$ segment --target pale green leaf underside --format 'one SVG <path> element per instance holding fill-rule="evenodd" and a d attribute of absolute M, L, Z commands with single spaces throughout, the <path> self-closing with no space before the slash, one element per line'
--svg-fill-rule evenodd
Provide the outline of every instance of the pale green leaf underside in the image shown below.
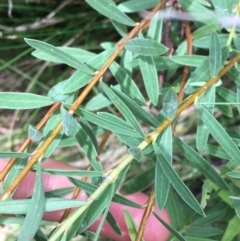
<path fill-rule="evenodd" d="M 29 93 L 11 92 L 0 92 L 0 108 L 7 109 L 31 109 L 38 108 L 51 105 L 53 103 L 51 99 L 47 97 Z"/>

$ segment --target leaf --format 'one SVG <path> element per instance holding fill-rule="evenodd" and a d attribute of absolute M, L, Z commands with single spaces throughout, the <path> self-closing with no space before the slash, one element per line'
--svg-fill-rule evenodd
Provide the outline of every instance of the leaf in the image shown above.
<path fill-rule="evenodd" d="M 130 97 L 135 100 L 139 103 L 141 104 L 145 104 L 145 100 L 136 84 L 135 83 L 125 69 L 119 65 L 115 62 L 113 62 L 110 66 L 110 70 L 112 74 L 120 85 L 122 90 Z"/>
<path fill-rule="evenodd" d="M 139 56 L 139 64 L 142 75 L 143 80 L 145 88 L 147 92 L 147 94 L 152 103 L 156 106 L 158 104 L 159 94 L 159 83 L 158 77 L 153 58 L 150 56 Z"/>
<path fill-rule="evenodd" d="M 18 237 L 18 241 L 31 241 L 34 237 L 39 227 L 43 214 L 45 210 L 45 199 L 43 185 L 42 181 L 41 166 L 39 161 L 36 165 L 37 167 L 36 179 L 32 197 L 30 201 L 26 215 L 26 217 L 21 228 L 21 229 L 20 233 Z"/>
<path fill-rule="evenodd" d="M 132 26 L 135 24 L 133 20 L 131 20 L 128 16 L 118 9 L 115 3 L 111 0 L 86 0 L 86 1 L 90 6 L 103 15 L 117 22 L 121 23 L 125 25 Z"/>
<path fill-rule="evenodd" d="M 109 106 L 110 104 L 111 106 L 111 101 L 110 101 L 101 93 L 100 93 L 96 95 L 89 100 L 84 107 L 84 109 L 91 111 L 95 111 Z"/>
<path fill-rule="evenodd" d="M 193 46 L 197 47 L 198 48 L 203 48 L 208 49 L 210 45 L 210 36 L 208 35 L 209 36 L 205 36 L 201 38 L 195 39 L 193 42 Z M 229 35 L 230 34 L 220 34 L 219 33 L 218 38 L 220 42 L 221 48 L 226 46 Z"/>
<path fill-rule="evenodd" d="M 95 54 L 91 52 L 87 51 L 83 49 L 71 47 L 56 47 L 56 48 L 65 53 L 69 55 L 70 55 L 76 59 L 81 62 L 85 62 L 88 61 L 95 56 Z M 47 52 L 43 52 L 40 50 L 36 50 L 31 53 L 31 54 L 37 58 L 47 61 L 53 62 L 56 63 L 63 63 L 62 60 L 61 60 L 56 57 L 52 55 Z"/>
<path fill-rule="evenodd" d="M 7 152 L 1 151 L 0 154 L 0 158 L 4 159 L 13 158 L 21 158 L 28 157 L 29 154 L 28 153 L 12 152 Z"/>
<path fill-rule="evenodd" d="M 208 128 L 210 133 L 211 133 L 214 138 L 221 146 L 231 158 L 233 158 L 236 164 L 238 163 L 239 165 L 239 160 L 240 152 L 237 146 L 236 145 L 224 129 L 214 117 L 210 114 L 206 108 L 202 106 L 196 105 L 197 111 L 198 111 L 200 116 L 204 123 Z"/>
<path fill-rule="evenodd" d="M 76 129 L 77 123 L 73 116 L 70 114 L 69 113 L 65 113 L 65 115 L 63 117 L 62 124 L 64 133 L 68 136 L 74 136 L 76 132 Z"/>
<path fill-rule="evenodd" d="M 212 5 L 213 3 L 214 8 L 218 13 L 225 14 L 230 13 L 231 8 L 232 10 L 234 0 L 212 0 Z"/>
<path fill-rule="evenodd" d="M 182 241 L 186 241 L 186 239 L 176 230 L 162 219 L 160 217 L 157 213 L 153 212 L 154 216 L 169 230 L 171 234 L 175 236 L 178 240 Z"/>
<path fill-rule="evenodd" d="M 101 231 L 105 220 L 106 220 L 107 215 L 109 211 L 110 206 L 112 197 L 114 194 L 114 183 L 110 185 L 109 188 L 110 189 L 106 196 L 106 199 L 108 199 L 106 202 L 106 207 L 101 218 L 101 220 L 95 234 L 93 241 L 98 241 L 99 235 L 100 235 L 100 231 Z"/>
<path fill-rule="evenodd" d="M 50 98 L 43 96 L 29 93 L 11 92 L 0 92 L 0 108 L 7 109 L 31 109 L 38 108 L 51 105 L 54 103 L 50 100 Z"/>
<path fill-rule="evenodd" d="M 159 162 L 165 174 L 168 178 L 170 182 L 176 191 L 181 197 L 189 207 L 190 207 L 195 211 L 200 214 L 200 215 L 205 216 L 204 212 L 199 204 L 193 195 L 187 187 L 182 181 L 176 173 L 168 162 L 162 155 L 160 150 L 156 143 L 153 143 L 154 150 L 156 154 L 157 158 L 157 162 Z"/>
<path fill-rule="evenodd" d="M 90 138 L 79 123 L 76 122 L 76 132 L 75 137 L 82 148 L 84 152 L 88 158 L 94 170 L 98 171 L 102 171 L 102 168 L 100 162 L 98 162 L 96 158 L 97 158 L 98 154 L 96 149 Z"/>
<path fill-rule="evenodd" d="M 212 77 L 216 77 L 218 74 L 221 68 L 222 64 L 222 52 L 220 42 L 218 38 L 217 32 L 213 31 L 210 36 L 210 42 L 209 53 L 209 57 L 210 73 Z"/>
<path fill-rule="evenodd" d="M 28 137 L 33 141 L 38 141 L 42 139 L 43 137 L 43 135 L 41 131 L 37 130 L 34 126 L 30 125 L 29 124 L 28 131 Z"/>
<path fill-rule="evenodd" d="M 196 55 L 181 55 L 183 56 L 177 55 L 175 55 L 170 58 L 173 62 L 174 62 L 178 64 L 190 66 L 197 67 L 201 64 L 204 63 L 202 62 L 208 58 L 206 56 Z"/>
<path fill-rule="evenodd" d="M 195 167 L 204 175 L 216 185 L 224 190 L 229 190 L 228 186 L 224 180 L 221 177 L 215 170 L 201 155 L 188 145 L 184 142 L 179 139 L 180 138 L 175 138 L 175 141 L 177 145 L 181 151 L 190 163 Z"/>
<path fill-rule="evenodd" d="M 214 236 L 219 235 L 223 232 L 221 229 L 213 227 L 192 227 L 187 229 L 186 230 L 186 234 L 190 236 L 205 237 L 210 237 Z"/>
<path fill-rule="evenodd" d="M 135 38 L 136 39 L 129 40 L 125 42 L 124 43 L 124 47 L 131 52 L 137 54 L 145 56 L 154 56 L 161 55 L 167 52 L 168 48 L 154 40 L 149 39 L 145 39 Z"/>
<path fill-rule="evenodd" d="M 220 220 L 225 214 L 225 212 L 221 210 L 222 211 L 217 211 L 209 214 L 208 213 L 206 217 L 202 217 L 197 219 L 192 223 L 195 225 L 206 225 L 212 223 L 212 222 Z"/>
<path fill-rule="evenodd" d="M 204 124 L 200 118 L 198 124 L 197 128 L 196 141 L 196 146 L 199 152 L 202 152 L 206 146 L 209 135 L 209 131 L 207 127 Z M 199 101 L 199 102 L 203 102 L 214 103 L 215 101 L 215 94 L 216 96 L 215 86 L 211 86 L 203 95 L 200 96 Z M 212 114 L 214 110 L 214 105 L 205 105 Z"/>
<path fill-rule="evenodd" d="M 161 210 L 165 207 L 167 201 L 170 188 L 170 183 L 163 170 L 159 162 L 156 162 L 155 175 L 155 197 L 158 208 Z M 172 164 L 172 127 L 170 126 L 163 131 L 161 138 L 159 142 L 159 147 L 161 151 L 162 154 L 169 163 Z"/>
<path fill-rule="evenodd" d="M 172 88 L 168 90 L 164 98 L 162 106 L 163 110 L 165 114 L 166 118 L 168 118 L 172 119 L 174 116 L 178 107 L 178 100 L 176 92 Z"/>
<path fill-rule="evenodd" d="M 157 127 L 159 124 L 159 122 L 149 113 L 143 109 L 134 101 L 125 94 L 122 92 L 114 88 L 112 88 L 113 92 L 126 104 L 135 117 L 152 126 Z"/>
<path fill-rule="evenodd" d="M 118 5 L 119 10 L 129 13 L 136 12 L 150 8 L 154 7 L 159 1 L 157 0 L 139 1 L 140 0 L 129 0 L 131 1 L 126 1 Z"/>
<path fill-rule="evenodd" d="M 121 189 L 121 193 L 122 193 L 125 195 L 131 194 L 142 190 L 144 189 L 153 183 L 154 179 L 154 166 L 136 175 L 125 183 Z"/>
<path fill-rule="evenodd" d="M 138 231 L 138 229 L 134 221 L 134 220 L 128 210 L 124 209 L 123 208 L 125 220 L 128 230 L 128 232 L 130 236 L 131 241 L 137 240 L 136 239 Z M 142 238 L 141 241 L 144 241 Z"/>
<path fill-rule="evenodd" d="M 113 20 L 111 20 L 111 22 L 114 27 L 120 35 L 120 36 L 125 37 L 127 35 L 128 31 L 126 26 L 120 23 Z"/>
<path fill-rule="evenodd" d="M 76 69 L 77 69 L 83 73 L 90 75 L 94 74 L 93 73 L 93 71 L 88 67 L 84 64 L 79 61 L 72 56 L 62 51 L 58 48 L 44 42 L 32 39 L 31 39 L 26 38 L 24 39 L 27 44 L 36 49 L 51 55 L 58 59 L 63 63 L 64 63 Z"/>
<path fill-rule="evenodd" d="M 231 178 L 238 179 L 240 179 L 240 172 L 238 171 L 234 171 L 230 172 L 227 172 L 226 175 Z"/>
<path fill-rule="evenodd" d="M 11 200 L 1 201 L 0 210 L 1 213 L 10 214 L 26 214 L 29 209 L 29 204 L 30 206 L 31 199 L 22 199 L 20 200 Z M 69 208 L 78 207 L 86 204 L 86 202 L 77 200 L 66 199 L 62 198 L 45 198 L 45 206 L 44 211 L 46 212 L 60 210 Z"/>
<path fill-rule="evenodd" d="M 138 160 L 136 161 L 141 162 L 142 158 L 142 150 L 138 147 L 130 147 L 128 150 L 129 154 L 132 155 L 133 159 Z"/>
<path fill-rule="evenodd" d="M 67 80 L 63 80 L 65 81 L 62 81 L 58 83 L 54 86 L 52 87 L 48 93 L 48 97 L 54 102 L 60 102 L 64 101 L 71 96 L 69 95 L 71 94 L 63 94 L 64 91 L 63 91 L 67 82 Z"/>
<path fill-rule="evenodd" d="M 102 177 L 103 173 L 101 172 L 93 171 L 77 170 L 65 170 L 61 169 L 47 168 L 43 168 L 42 171 L 44 173 L 55 175 L 64 176 L 75 176 L 92 177 Z"/>
<path fill-rule="evenodd" d="M 162 31 L 163 27 L 163 22 L 164 21 L 160 20 L 160 17 L 161 13 L 160 12 L 156 12 L 158 13 L 155 13 L 151 20 L 150 25 L 148 29 L 147 36 L 147 38 L 155 40 L 158 42 L 161 42 Z M 149 1 L 151 0 L 147 1 L 147 2 L 151 2 Z"/>
<path fill-rule="evenodd" d="M 140 126 L 132 113 L 129 109 L 124 103 L 107 85 L 102 82 L 101 81 L 100 86 L 104 92 L 117 108 L 129 123 L 136 132 L 142 137 L 144 137 L 144 134 Z"/>
<path fill-rule="evenodd" d="M 78 70 L 68 79 L 63 91 L 63 94 L 66 94 L 74 92 L 79 89 L 83 87 L 90 82 L 93 77 L 94 76 L 87 75 Z M 86 65 L 97 71 L 100 68 L 104 65 L 107 60 L 112 54 L 115 50 L 115 48 L 110 49 L 106 50 L 95 56 L 90 60 L 86 63 Z"/>
<path fill-rule="evenodd" d="M 19 174 L 21 171 L 21 169 L 11 168 L 7 175 L 6 176 L 3 183 L 2 189 L 5 190 L 9 187 L 9 186 L 15 179 Z M 18 158 L 18 159 L 14 165 L 13 167 L 17 167 L 15 166 L 19 165 L 25 166 L 27 164 L 28 160 L 27 156 L 23 158 Z"/>
<path fill-rule="evenodd" d="M 122 236 L 122 233 L 120 228 L 116 220 L 113 215 L 112 215 L 110 211 L 109 211 L 107 215 L 106 220 L 111 227 L 114 231 L 115 233 Z"/>
<path fill-rule="evenodd" d="M 44 128 L 43 133 L 44 137 L 46 137 L 47 138 L 50 134 L 51 136 L 52 130 L 54 130 L 56 127 L 57 123 L 59 123 L 61 121 L 62 115 L 60 112 L 61 111 L 56 111 L 53 116 L 51 116 L 49 120 L 47 122 Z M 55 138 L 52 142 L 47 149 L 44 154 L 44 157 L 49 157 L 57 147 L 62 137 L 63 133 L 63 131 L 61 131 Z M 41 146 L 41 143 L 40 144 Z"/>
<path fill-rule="evenodd" d="M 83 109 L 81 109 L 74 112 L 77 114 L 81 117 L 83 117 L 88 121 L 103 128 L 111 131 L 114 133 L 123 134 L 128 135 L 134 137 L 139 137 L 139 135 L 135 130 L 128 128 L 124 126 L 118 125 L 118 124 L 113 122 L 94 114 Z"/>

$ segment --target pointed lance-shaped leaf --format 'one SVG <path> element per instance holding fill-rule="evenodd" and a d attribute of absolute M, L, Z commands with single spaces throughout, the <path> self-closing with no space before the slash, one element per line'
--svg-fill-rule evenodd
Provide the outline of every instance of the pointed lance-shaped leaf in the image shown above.
<path fill-rule="evenodd" d="M 211 133 L 214 138 L 221 146 L 232 159 L 233 157 L 234 165 L 239 165 L 240 161 L 239 159 L 240 153 L 239 149 L 238 148 L 231 138 L 224 129 L 219 123 L 213 116 L 205 107 L 198 104 L 196 106 L 197 110 L 199 113 L 200 117 L 204 123 L 208 128 L 210 133 Z"/>
<path fill-rule="evenodd" d="M 65 113 L 64 117 L 63 115 L 62 126 L 63 124 L 63 129 L 64 133 L 68 136 L 74 136 L 76 132 L 76 127 L 77 123 L 75 119 L 71 114 L 67 113 Z"/>
<path fill-rule="evenodd" d="M 0 92 L 0 108 L 7 109 L 31 109 L 38 108 L 51 105 L 53 103 L 50 98 L 44 96 L 28 93 L 8 92 Z"/>
<path fill-rule="evenodd" d="M 213 31 L 210 36 L 210 41 L 209 56 L 209 60 L 210 72 L 212 77 L 216 77 L 218 74 L 221 68 L 222 64 L 222 52 L 220 42 L 218 36 L 218 34 L 214 31 Z"/>
<path fill-rule="evenodd" d="M 134 38 L 136 39 L 129 40 L 125 42 L 124 43 L 125 48 L 131 52 L 137 54 L 145 56 L 154 56 L 161 55 L 167 52 L 168 48 L 154 40 L 150 39 Z"/>
<path fill-rule="evenodd" d="M 159 96 L 159 84 L 157 72 L 154 61 L 152 56 L 139 56 L 139 64 L 142 75 L 143 80 L 145 88 L 147 92 L 148 96 L 152 103 L 156 106 L 158 102 Z"/>
<path fill-rule="evenodd" d="M 31 199 L 25 219 L 19 235 L 18 237 L 18 241 L 31 241 L 34 237 L 39 227 L 45 208 L 45 199 L 43 186 L 40 162 L 37 162 L 37 169 L 36 180 L 33 193 L 32 199 Z"/>
<path fill-rule="evenodd" d="M 179 177 L 172 167 L 168 162 L 162 155 L 160 150 L 156 143 L 153 143 L 154 150 L 157 157 L 157 160 L 155 161 L 159 162 L 165 174 L 168 178 L 170 182 L 176 191 L 179 195 L 185 202 L 187 205 L 201 215 L 205 216 L 204 212 L 201 207 L 200 205 L 191 192 L 188 188 Z"/>
<path fill-rule="evenodd" d="M 34 48 L 43 52 L 45 52 L 50 55 L 50 54 L 54 56 L 56 58 L 60 60 L 60 62 L 64 63 L 86 74 L 91 75 L 93 74 L 93 71 L 87 66 L 76 59 L 72 56 L 63 51 L 58 48 L 44 42 L 32 39 L 29 39 L 25 38 L 26 43 Z"/>

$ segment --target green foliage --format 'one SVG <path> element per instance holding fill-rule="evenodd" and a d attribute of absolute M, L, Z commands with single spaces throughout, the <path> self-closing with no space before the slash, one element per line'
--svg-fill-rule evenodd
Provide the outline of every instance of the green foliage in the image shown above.
<path fill-rule="evenodd" d="M 185 27 L 179 20 L 172 19 L 174 6 L 170 6 L 169 11 L 156 12 L 142 22 L 138 12 L 142 15 L 160 2 L 156 0 L 140 1 L 86 0 L 71 7 L 70 1 L 53 10 L 51 4 L 34 8 L 42 16 L 41 21 L 34 15 L 32 5 L 28 3 L 14 5 L 12 23 L 5 19 L 1 25 L 1 34 L 8 44 L 3 41 L 0 50 L 5 53 L 1 57 L 3 76 L 10 71 L 14 80 L 1 82 L 0 102 L 2 126 L 0 159 L 19 158 L 3 180 L 1 194 L 5 193 L 24 168 L 28 161 L 37 160 L 31 171 L 37 173 L 32 197 L 19 200 L 10 198 L 0 202 L 0 214 L 17 215 L 12 217 L 0 215 L 0 224 L 21 224 L 20 240 L 51 240 L 69 240 L 86 231 L 91 224 L 101 216 L 101 220 L 92 240 L 98 240 L 105 220 L 119 236 L 125 232 L 110 208 L 111 202 L 137 208 L 144 207 L 119 194 L 132 194 L 153 187 L 158 209 L 167 209 L 171 219 L 171 224 L 167 223 L 153 211 L 154 216 L 171 232 L 169 240 L 205 241 L 209 240 L 238 241 L 240 229 L 240 160 L 239 114 L 240 110 L 240 74 L 239 59 L 240 45 L 239 26 L 235 23 L 228 23 L 224 16 L 238 20 L 240 6 L 238 0 L 178 0 L 193 32 L 188 36 L 183 36 L 180 30 Z M 74 188 L 65 188 L 48 191 L 43 190 L 42 173 L 49 175 L 66 176 L 73 185 L 84 190 L 89 197 L 86 201 L 64 199 Z M 40 162 L 51 157 L 67 162 L 80 159 L 80 166 L 92 165 L 92 171 L 80 170 L 67 170 L 41 167 Z M 77 207 L 76 211 L 62 223 L 42 221 L 43 212 L 64 209 Z M 125 222 L 132 240 L 136 239 L 138 229 L 133 216 L 124 209 Z M 10 135 L 19 146 L 19 139 L 28 136 L 28 144 L 33 143 L 24 151 L 17 152 Z M 57 226 L 49 236 L 41 228 L 47 224 Z M 29 25 L 24 24 L 26 17 L 19 18 L 21 11 L 28 12 Z M 104 149 L 100 142 L 111 132 L 110 138 Z M 80 176 L 91 177 L 91 183 L 73 178 Z M 4 8 L 0 12 L 5 17 L 7 4 L 1 3 Z M 51 25 L 60 24 L 62 29 L 56 30 Z M 15 119 L 9 124 L 13 109 Z M 61 9 L 67 6 L 72 9 L 65 12 Z M 58 106 L 57 110 L 49 109 L 51 105 Z M 102 152 L 106 154 L 106 160 L 102 161 Z M 43 117 L 46 123 L 38 126 Z M 35 59 L 26 55 L 31 51 Z M 8 127 L 11 134 L 5 134 Z M 185 99 L 178 98 L 183 93 Z M 50 8 L 53 14 L 47 15 Z"/>

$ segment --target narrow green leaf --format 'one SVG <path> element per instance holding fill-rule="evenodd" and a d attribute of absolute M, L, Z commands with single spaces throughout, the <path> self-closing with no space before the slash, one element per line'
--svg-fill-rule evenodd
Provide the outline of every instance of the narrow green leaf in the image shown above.
<path fill-rule="evenodd" d="M 209 58 L 210 72 L 211 76 L 216 77 L 218 74 L 221 68 L 222 64 L 222 52 L 220 42 L 218 38 L 218 34 L 214 31 L 213 31 L 210 36 L 210 41 L 209 54 Z"/>
<path fill-rule="evenodd" d="M 173 118 L 176 112 L 178 105 L 178 100 L 177 95 L 173 88 L 172 88 L 168 90 L 164 98 L 162 106 L 163 110 L 165 114 L 166 118 Z"/>
<path fill-rule="evenodd" d="M 218 220 L 220 220 L 225 214 L 225 213 L 222 209 L 221 211 L 217 211 L 209 214 L 208 213 L 206 217 L 202 217 L 197 219 L 193 222 L 194 225 L 198 225 L 198 226 L 202 225 L 206 225 Z"/>
<path fill-rule="evenodd" d="M 145 56 L 154 56 L 161 55 L 167 52 L 168 48 L 154 40 L 149 39 L 145 39 L 135 38 L 136 39 L 129 40 L 124 43 L 125 48 L 131 52 L 137 54 Z"/>
<path fill-rule="evenodd" d="M 100 85 L 104 92 L 114 104 L 121 113 L 129 123 L 136 132 L 142 137 L 144 137 L 144 134 L 140 126 L 132 113 L 129 109 L 119 97 L 105 84 L 102 82 L 101 81 Z"/>
<path fill-rule="evenodd" d="M 123 208 L 125 219 L 125 220 L 128 230 L 129 236 L 130 234 L 131 241 L 132 241 L 136 240 L 137 234 L 138 233 L 138 229 L 134 221 L 134 220 L 128 210 L 124 209 Z M 141 239 L 141 241 L 144 241 L 144 239 Z"/>
<path fill-rule="evenodd" d="M 140 191 L 144 189 L 153 183 L 154 179 L 154 166 L 136 175 L 125 183 L 121 189 L 121 192 L 126 195 L 134 193 Z"/>
<path fill-rule="evenodd" d="M 186 203 L 186 204 L 194 210 L 201 215 L 205 216 L 204 212 L 198 202 L 190 191 L 187 187 L 182 181 L 172 167 L 168 162 L 162 155 L 160 150 L 156 143 L 153 143 L 154 150 L 156 154 L 157 158 L 157 162 L 159 162 L 165 174 L 168 178 L 170 182 L 176 191 Z"/>
<path fill-rule="evenodd" d="M 147 9 L 154 7 L 159 1 L 157 0 L 139 1 L 140 0 L 129 0 L 131 1 L 126 1 L 122 3 L 119 4 L 118 7 L 121 11 L 129 13 L 136 12 Z"/>
<path fill-rule="evenodd" d="M 232 10 L 233 5 L 235 0 L 212 0 L 212 5 L 213 3 L 214 8 L 218 13 L 225 14 L 230 13 Z"/>
<path fill-rule="evenodd" d="M 66 94 L 71 93 L 83 87 L 87 84 L 89 83 L 92 78 L 92 76 L 84 74 L 80 71 L 78 70 L 68 79 L 66 84 L 64 88 L 63 94 Z M 95 56 L 90 60 L 86 63 L 86 65 L 97 71 L 97 70 L 103 66 L 103 65 L 112 54 L 114 52 L 115 48 L 114 48 L 103 51 L 102 53 L 101 53 Z"/>
<path fill-rule="evenodd" d="M 35 185 L 34 187 L 32 199 L 30 201 L 26 215 L 26 217 L 22 226 L 20 233 L 18 237 L 18 241 L 31 241 L 34 237 L 39 227 L 43 214 L 45 210 L 45 199 L 43 185 L 42 180 L 41 167 L 40 162 L 37 162 L 37 169 Z"/>
<path fill-rule="evenodd" d="M 117 81 L 120 85 L 122 89 L 127 95 L 141 104 L 145 104 L 145 100 L 136 84 L 135 83 L 125 69 L 123 68 L 115 62 L 113 62 L 110 66 L 110 70 L 113 75 L 116 79 Z"/>
<path fill-rule="evenodd" d="M 4 180 L 2 188 L 4 189 L 2 190 L 6 190 L 7 186 L 8 188 L 9 186 L 15 179 L 21 171 L 21 169 L 19 169 L 13 168 L 15 167 L 18 165 L 25 166 L 27 164 L 28 160 L 28 158 L 26 157 L 22 158 L 18 158 L 17 162 L 14 165 L 10 170 Z"/>
<path fill-rule="evenodd" d="M 207 57 L 206 56 L 196 55 L 185 55 L 181 56 L 177 55 L 175 55 L 171 57 L 171 60 L 176 63 L 178 64 L 190 66 L 197 67 L 201 64 L 202 64 L 203 61 L 207 59 Z"/>
<path fill-rule="evenodd" d="M 33 141 L 38 141 L 42 139 L 43 137 L 43 135 L 41 131 L 37 130 L 34 126 L 30 125 L 29 124 L 28 133 L 28 137 Z"/>
<path fill-rule="evenodd" d="M 136 161 L 141 162 L 143 154 L 142 156 L 142 150 L 140 148 L 136 147 L 130 147 L 128 150 L 129 154 L 132 155 L 133 159 L 138 160 Z"/>
<path fill-rule="evenodd" d="M 44 211 L 46 212 L 60 210 L 69 208 L 78 207 L 86 204 L 86 202 L 77 200 L 66 199 L 62 198 L 45 198 Z M 1 213 L 12 214 L 26 214 L 29 209 L 29 204 L 30 206 L 31 199 L 23 199 L 21 200 L 11 200 L 1 201 L 0 210 Z"/>
<path fill-rule="evenodd" d="M 69 95 L 71 94 L 63 94 L 65 86 L 67 82 L 67 80 L 66 80 L 59 82 L 59 83 L 52 87 L 48 93 L 48 97 L 54 102 L 60 102 L 64 101 L 71 96 Z"/>
<path fill-rule="evenodd" d="M 74 136 L 76 132 L 76 129 L 77 123 L 73 116 L 71 114 L 67 113 L 65 113 L 64 117 L 63 115 L 62 126 L 63 124 L 63 129 L 64 133 L 68 136 Z"/>
<path fill-rule="evenodd" d="M 237 84 L 236 98 L 236 102 L 240 103 L 240 86 L 238 85 Z M 240 113 L 240 105 L 237 105 L 238 112 Z"/>
<path fill-rule="evenodd" d="M 143 80 L 145 88 L 147 92 L 149 98 L 154 105 L 157 105 L 159 97 L 159 83 L 154 61 L 152 57 L 150 56 L 139 56 L 139 64 L 142 75 Z"/>
<path fill-rule="evenodd" d="M 193 227 L 186 229 L 186 234 L 189 236 L 191 236 L 196 237 L 194 236 L 201 237 L 210 237 L 218 235 L 222 233 L 223 231 L 221 229 L 213 227 Z"/>
<path fill-rule="evenodd" d="M 86 0 L 87 3 L 93 8 L 99 12 L 103 15 L 117 22 L 121 23 L 125 25 L 132 26 L 135 24 L 133 20 L 131 20 L 128 16 L 118 9 L 115 3 L 111 0 Z"/>
<path fill-rule="evenodd" d="M 103 170 L 102 169 L 100 162 L 98 162 L 96 158 L 97 158 L 98 154 L 96 149 L 90 138 L 79 123 L 76 122 L 76 132 L 75 137 L 85 153 L 94 169 L 94 170 L 99 171 Z"/>
<path fill-rule="evenodd" d="M 197 47 L 198 48 L 203 48 L 208 49 L 210 45 L 210 35 L 206 36 L 205 36 L 194 40 L 193 42 L 193 46 Z M 220 43 L 221 47 L 225 47 L 226 46 L 229 35 L 230 34 L 219 34 L 218 36 Z"/>
<path fill-rule="evenodd" d="M 58 48 L 44 42 L 32 39 L 30 39 L 24 38 L 25 42 L 32 47 L 45 53 L 53 55 L 53 56 L 61 61 L 61 62 L 66 64 L 86 74 L 91 75 L 93 74 L 93 71 L 87 66 L 76 59 L 72 56 L 62 51 Z"/>
<path fill-rule="evenodd" d="M 74 187 L 68 187 L 66 188 L 61 188 L 49 191 L 46 191 L 45 194 L 45 198 L 59 197 L 60 198 L 66 196 L 68 194 L 73 193 L 74 189 Z"/>
<path fill-rule="evenodd" d="M 127 35 L 128 31 L 126 26 L 120 23 L 113 20 L 111 20 L 111 22 L 114 27 L 120 35 L 120 36 L 125 37 Z"/>
<path fill-rule="evenodd" d="M 134 101 L 125 94 L 122 92 L 114 88 L 112 88 L 113 92 L 126 104 L 136 118 L 138 118 L 143 121 L 143 122 L 155 127 L 157 127 L 159 124 L 159 122 L 149 113 L 143 109 Z"/>
<path fill-rule="evenodd" d="M 161 42 L 162 31 L 163 25 L 163 21 L 159 18 L 161 14 L 162 13 L 158 12 L 157 13 L 156 12 L 151 20 L 149 28 L 148 27 L 147 38 L 149 38 L 155 40 L 158 42 Z M 148 0 L 147 2 L 149 2 Z"/>
<path fill-rule="evenodd" d="M 69 47 L 56 47 L 56 48 L 65 53 L 69 55 L 70 55 L 76 59 L 81 62 L 85 62 L 88 61 L 95 56 L 95 54 L 91 52 L 79 48 Z M 53 62 L 56 63 L 64 63 L 63 61 L 58 58 L 52 55 L 47 52 L 44 52 L 40 50 L 36 50 L 31 53 L 31 54 L 37 58 L 47 61 Z"/>
<path fill-rule="evenodd" d="M 155 175 L 155 197 L 158 208 L 161 210 L 165 207 L 167 201 L 170 188 L 170 183 L 163 170 L 159 162 L 156 162 Z M 167 161 L 171 164 L 172 164 L 172 128 L 173 127 L 169 126 L 164 131 L 159 142 L 159 146 L 162 154 Z"/>
<path fill-rule="evenodd" d="M 100 235 L 100 231 L 101 231 L 105 220 L 106 220 L 107 215 L 109 211 L 110 206 L 112 197 L 114 194 L 114 183 L 110 185 L 109 189 L 110 189 L 106 196 L 106 207 L 101 218 L 101 220 L 98 227 L 94 237 L 93 241 L 98 241 L 99 235 Z"/>
<path fill-rule="evenodd" d="M 240 171 L 233 171 L 231 172 L 227 172 L 226 175 L 231 178 L 238 179 L 240 179 Z"/>
<path fill-rule="evenodd" d="M 114 231 L 115 231 L 115 233 L 122 236 L 122 233 L 120 228 L 116 220 L 113 215 L 112 215 L 110 211 L 109 211 L 107 215 L 106 220 Z"/>
<path fill-rule="evenodd" d="M 69 176 L 75 176 L 92 177 L 102 177 L 103 173 L 101 172 L 93 171 L 77 170 L 65 170 L 61 169 L 47 168 L 43 168 L 42 171 L 44 173 L 56 175 Z"/>
<path fill-rule="evenodd" d="M 0 154 L 0 158 L 4 159 L 13 158 L 18 157 L 16 158 L 21 158 L 28 157 L 29 154 L 27 153 L 9 152 L 7 152 L 1 151 Z"/>
<path fill-rule="evenodd" d="M 135 130 L 128 128 L 124 126 L 119 125 L 116 123 L 112 122 L 107 119 L 101 117 L 83 109 L 79 109 L 81 110 L 77 110 L 76 113 L 77 114 L 82 117 L 83 117 L 88 121 L 91 123 L 95 123 L 94 124 L 103 128 L 111 131 L 114 133 L 115 133 L 132 136 L 133 137 L 139 137 L 139 135 Z"/>
<path fill-rule="evenodd" d="M 225 190 L 227 190 L 229 189 L 227 184 L 215 170 L 201 155 L 188 145 L 184 142 L 182 141 L 178 138 L 176 138 L 175 141 L 177 145 L 184 155 L 193 166 L 195 167 L 204 175 L 215 184 L 219 187 Z"/>
<path fill-rule="evenodd" d="M 90 99 L 86 104 L 84 107 L 84 109 L 91 111 L 95 111 L 109 106 L 110 104 L 111 106 L 111 101 L 110 101 L 101 93 L 98 94 Z"/>
<path fill-rule="evenodd" d="M 169 230 L 171 234 L 175 236 L 178 240 L 182 241 L 186 241 L 186 239 L 176 230 L 162 219 L 160 218 L 161 217 L 156 214 L 158 213 L 153 212 L 154 216 Z"/>
<path fill-rule="evenodd" d="M 49 120 L 47 122 L 44 128 L 43 133 L 44 137 L 46 137 L 47 138 L 50 134 L 51 136 L 52 130 L 54 130 L 58 122 L 61 121 L 62 115 L 60 112 L 61 111 L 56 111 L 53 116 L 51 116 Z M 62 137 L 63 133 L 63 131 L 61 131 L 56 137 L 47 149 L 45 153 L 44 152 L 44 157 L 49 157 L 57 147 Z M 41 143 L 40 144 L 41 146 Z"/>
<path fill-rule="evenodd" d="M 197 82 L 201 82 L 205 83 L 208 79 L 210 79 L 209 61 L 208 59 L 207 59 L 206 59 L 193 71 L 184 89 L 184 91 L 188 94 L 189 94 L 195 91 L 197 89 L 194 89 L 194 85 L 195 85 L 195 87 Z M 191 87 L 190 85 L 191 83 Z"/>
<path fill-rule="evenodd" d="M 199 152 L 202 152 L 206 146 L 209 135 L 209 131 L 207 127 L 206 127 L 201 119 L 200 118 L 198 124 L 197 128 L 196 141 L 196 146 Z M 215 101 L 215 86 L 213 86 L 204 93 L 204 94 L 200 96 L 199 101 L 200 102 L 214 103 Z M 214 104 L 212 105 L 205 105 L 212 114 L 214 110 Z"/>
<path fill-rule="evenodd" d="M 221 146 L 231 158 L 232 158 L 237 162 L 235 163 L 239 163 L 239 160 L 240 152 L 237 146 L 236 145 L 224 129 L 214 117 L 209 112 L 206 108 L 202 106 L 196 105 L 197 111 L 198 111 L 200 116 L 204 123 L 208 128 L 210 133 L 211 133 L 214 138 Z"/>
<path fill-rule="evenodd" d="M 7 109 L 31 109 L 38 108 L 46 106 L 52 105 L 53 103 L 50 98 L 43 96 L 29 93 L 11 92 L 0 92 L 0 108 Z"/>

